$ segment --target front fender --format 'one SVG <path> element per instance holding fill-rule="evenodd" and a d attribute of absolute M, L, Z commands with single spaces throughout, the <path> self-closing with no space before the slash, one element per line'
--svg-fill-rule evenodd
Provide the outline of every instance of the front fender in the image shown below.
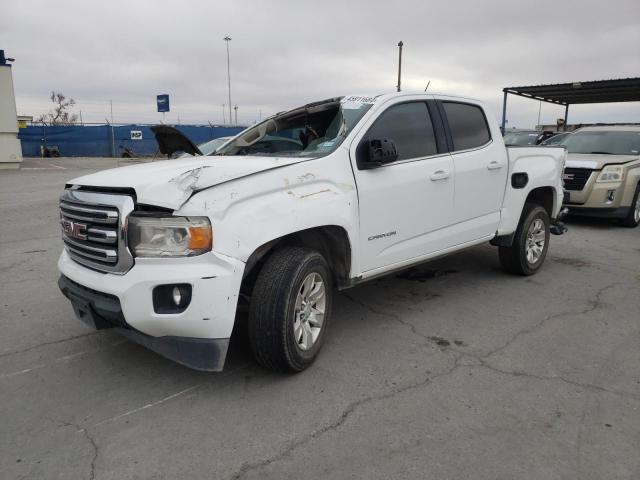
<path fill-rule="evenodd" d="M 212 223 L 214 242 L 214 251 L 246 262 L 256 249 L 272 240 L 303 230 L 321 226 L 334 225 L 344 228 L 353 246 L 357 237 L 357 195 L 354 178 L 348 160 L 337 152 L 330 156 L 290 165 L 284 168 L 263 172 L 202 191 L 192 197 L 176 214 L 181 215 L 207 215 Z M 356 268 L 357 260 L 353 255 L 351 271 Z"/>

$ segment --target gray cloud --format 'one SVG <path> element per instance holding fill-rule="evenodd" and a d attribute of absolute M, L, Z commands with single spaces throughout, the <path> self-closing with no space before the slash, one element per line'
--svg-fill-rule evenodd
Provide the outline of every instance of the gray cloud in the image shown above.
<path fill-rule="evenodd" d="M 54 88 L 76 99 L 86 121 L 103 121 L 109 114 L 109 99 L 113 100 L 116 121 L 158 121 L 161 117 L 155 110 L 155 94 L 169 92 L 173 109 L 167 120 L 189 122 L 222 122 L 222 103 L 227 103 L 225 34 L 231 35 L 232 97 L 239 107 L 239 120 L 246 123 L 266 115 L 313 100 L 353 92 L 379 93 L 393 91 L 396 81 L 397 41 L 404 40 L 403 89 L 422 91 L 429 80 L 431 90 L 480 97 L 499 112 L 503 86 L 523 85 L 640 76 L 640 5 L 636 0 L 600 1 L 540 1 L 532 3 L 497 1 L 399 1 L 392 2 L 342 1 L 215 1 L 164 2 L 156 1 L 114 1 L 107 2 L 22 0 L 4 5 L 0 21 L 0 47 L 16 58 L 14 78 L 19 114 L 37 114 L 47 110 L 47 93 Z M 570 121 L 640 121 L 638 103 L 571 107 Z M 510 125 L 529 127 L 537 121 L 538 103 L 514 98 L 509 105 Z M 560 108 L 545 104 L 542 108 L 542 120 L 549 123 L 563 114 Z"/>

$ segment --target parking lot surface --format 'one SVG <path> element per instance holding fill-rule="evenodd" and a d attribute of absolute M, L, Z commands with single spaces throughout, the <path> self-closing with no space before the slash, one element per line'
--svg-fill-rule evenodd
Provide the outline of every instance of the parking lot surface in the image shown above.
<path fill-rule="evenodd" d="M 0 478 L 130 479 L 344 478 L 523 479 L 640 479 L 640 229 L 626 229 L 607 221 L 572 220 L 566 235 L 552 238 L 545 266 L 536 276 L 523 278 L 502 273 L 494 247 L 482 246 L 337 293 L 331 326 L 321 356 L 311 368 L 297 375 L 274 374 L 255 366 L 241 331 L 234 337 L 224 373 L 197 373 L 171 362 L 109 331 L 93 332 L 75 318 L 69 303 L 58 291 L 56 261 L 62 248 L 56 202 L 66 180 L 119 163 L 110 159 L 26 159 L 22 171 L 0 172 L 0 266 L 1 274 L 0 397 Z"/>

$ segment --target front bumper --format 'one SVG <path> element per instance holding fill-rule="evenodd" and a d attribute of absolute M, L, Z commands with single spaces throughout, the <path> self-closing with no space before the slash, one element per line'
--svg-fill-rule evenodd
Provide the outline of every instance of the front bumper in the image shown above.
<path fill-rule="evenodd" d="M 593 174 L 592 177 L 582 190 L 569 191 L 569 198 L 564 200 L 565 205 L 570 208 L 576 208 L 607 209 L 611 210 L 617 208 L 630 206 L 630 202 L 625 194 L 625 184 L 621 183 L 596 183 L 593 179 Z M 613 195 L 613 200 L 609 199 L 611 194 Z"/>
<path fill-rule="evenodd" d="M 58 282 L 59 287 L 63 294 L 69 299 L 78 318 L 95 329 L 114 328 L 120 333 L 130 339 L 171 360 L 197 370 L 210 371 L 219 371 L 223 369 L 229 343 L 229 339 L 215 339 L 178 337 L 174 336 L 154 337 L 147 335 L 132 328 L 126 323 L 117 297 L 89 289 L 61 275 Z"/>
<path fill-rule="evenodd" d="M 608 218 L 617 219 L 623 219 L 628 215 L 629 207 L 607 208 L 586 208 L 569 204 L 568 207 L 570 215 L 590 217 Z"/>
<path fill-rule="evenodd" d="M 217 371 L 222 369 L 235 318 L 238 296 L 245 264 L 238 260 L 215 253 L 211 253 L 195 257 L 164 259 L 137 259 L 133 268 L 124 275 L 99 273 L 77 264 L 64 250 L 57 264 L 62 275 L 59 283 L 61 290 L 71 302 L 78 318 L 94 328 L 117 328 L 120 333 L 168 358 L 195 369 Z M 191 304 L 182 312 L 173 314 L 159 314 L 154 311 L 152 293 L 154 287 L 167 284 L 190 284 L 192 288 Z"/>

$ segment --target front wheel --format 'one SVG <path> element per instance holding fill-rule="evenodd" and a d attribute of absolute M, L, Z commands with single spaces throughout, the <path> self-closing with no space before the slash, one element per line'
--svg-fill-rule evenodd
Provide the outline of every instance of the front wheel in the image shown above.
<path fill-rule="evenodd" d="M 550 233 L 550 222 L 548 214 L 544 208 L 535 204 L 526 204 L 511 247 L 499 247 L 499 258 L 504 269 L 509 272 L 520 275 L 531 275 L 537 272 L 543 264 L 548 248 Z"/>
<path fill-rule="evenodd" d="M 332 289 L 330 270 L 324 257 L 316 251 L 300 247 L 285 247 L 276 251 L 268 258 L 257 277 L 250 303 L 248 325 L 251 347 L 255 358 L 259 364 L 271 370 L 297 372 L 304 370 L 314 361 L 322 345 L 331 311 Z"/>
<path fill-rule="evenodd" d="M 640 223 L 640 183 L 636 188 L 633 200 L 628 212 L 627 216 L 623 219 L 621 223 L 625 226 L 631 228 L 637 227 Z"/>

